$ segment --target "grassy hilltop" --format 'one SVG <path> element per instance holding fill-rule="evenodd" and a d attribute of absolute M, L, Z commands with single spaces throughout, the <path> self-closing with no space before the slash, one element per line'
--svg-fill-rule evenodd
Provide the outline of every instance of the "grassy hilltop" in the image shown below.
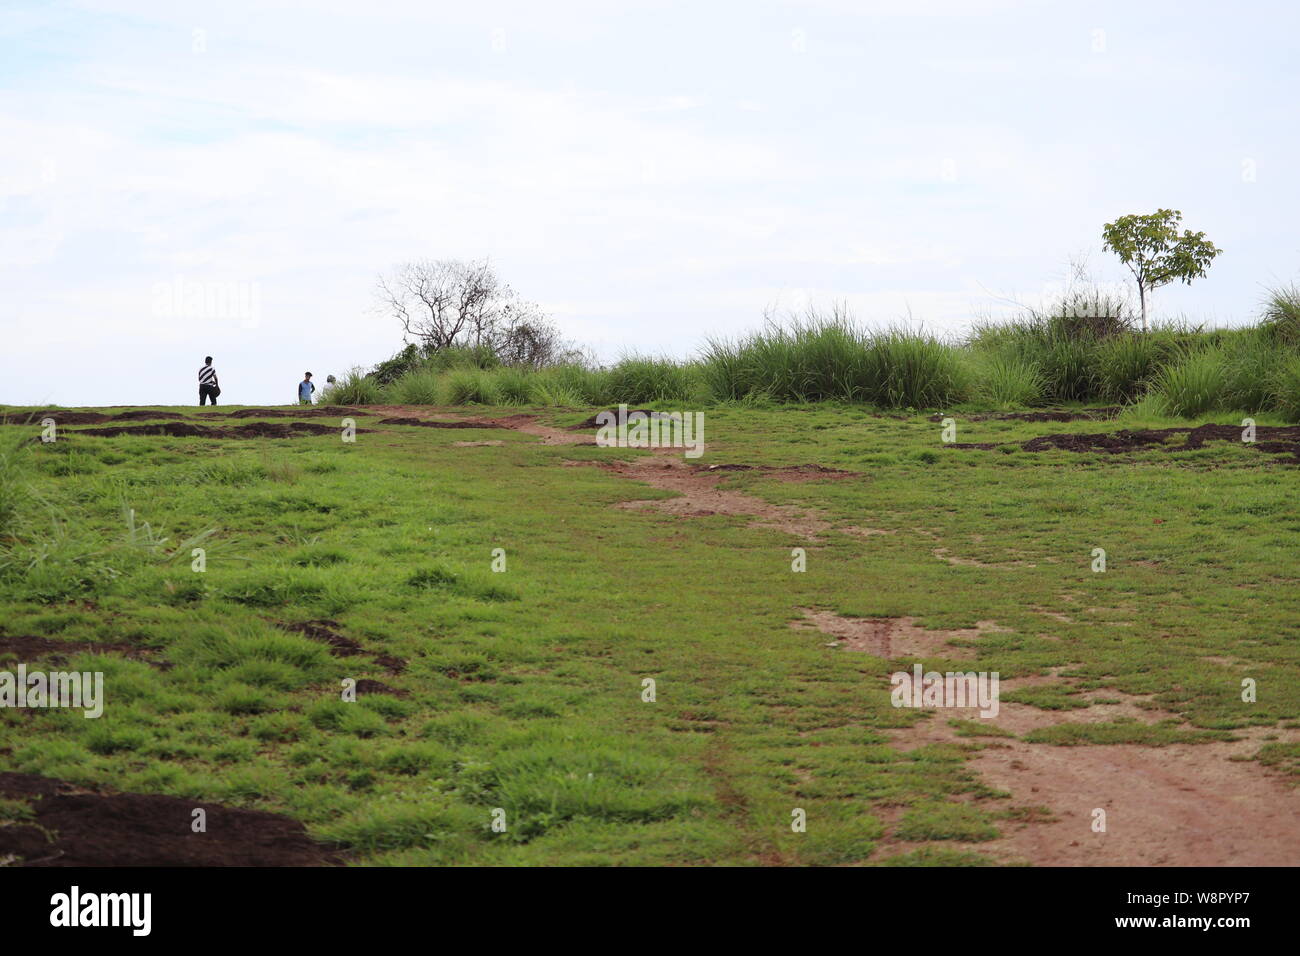
<path fill-rule="evenodd" d="M 1278 415 L 1260 414 L 1260 443 L 1187 440 L 1185 420 L 1110 410 L 1064 422 L 956 413 L 958 445 L 945 444 L 933 416 L 823 403 L 708 410 L 704 458 L 590 445 L 592 430 L 567 431 L 594 410 L 476 409 L 479 428 L 411 427 L 412 409 L 219 410 L 143 409 L 115 436 L 73 423 L 45 444 L 27 410 L 10 409 L 0 431 L 0 668 L 67 665 L 106 673 L 107 709 L 97 721 L 70 710 L 0 711 L 0 768 L 86 785 L 271 811 L 301 821 L 313 838 L 358 863 L 918 863 L 1049 862 L 1024 837 L 1057 833 L 1068 848 L 1080 809 L 998 776 L 999 753 L 1029 767 L 1058 753 L 1224 761 L 1263 780 L 1300 767 L 1295 494 L 1297 438 Z M 1005 715 L 994 722 L 891 706 L 888 674 L 919 661 L 929 668 L 1001 672 Z M 1118 450 L 1046 437 L 1117 432 L 1150 436 Z M 0 819 L 30 821 L 33 804 L 6 798 Z M 467 421 L 465 409 L 426 409 L 436 421 Z M 1259 682 L 1258 702 L 1241 701 L 1243 675 Z M 355 704 L 339 699 L 344 678 L 361 681 Z M 356 419 L 356 442 L 340 441 L 341 416 Z M 274 432 L 295 418 L 325 428 Z M 206 571 L 191 570 L 193 548 L 206 549 Z M 807 832 L 791 831 L 794 809 L 807 812 Z M 805 549 L 807 571 L 792 571 L 794 548 Z M 1106 549 L 1106 572 L 1093 571 L 1094 548 Z"/>

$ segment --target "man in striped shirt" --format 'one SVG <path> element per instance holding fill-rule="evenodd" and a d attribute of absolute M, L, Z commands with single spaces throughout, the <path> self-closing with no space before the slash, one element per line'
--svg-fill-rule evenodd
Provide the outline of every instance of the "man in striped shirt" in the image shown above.
<path fill-rule="evenodd" d="M 220 393 L 217 376 L 212 364 L 213 358 L 209 356 L 205 358 L 205 363 L 198 372 L 200 406 L 204 405 L 209 398 L 214 407 L 217 403 L 217 397 Z"/>

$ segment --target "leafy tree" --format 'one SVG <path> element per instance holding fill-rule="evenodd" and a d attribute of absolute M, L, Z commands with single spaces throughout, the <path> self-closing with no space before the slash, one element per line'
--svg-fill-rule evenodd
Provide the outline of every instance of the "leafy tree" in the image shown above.
<path fill-rule="evenodd" d="M 1141 307 L 1143 330 L 1147 329 L 1147 293 L 1178 279 L 1189 285 L 1193 279 L 1203 276 L 1214 258 L 1223 252 L 1205 238 L 1205 232 L 1177 231 L 1183 215 L 1178 210 L 1159 209 L 1153 214 L 1123 216 L 1103 227 L 1104 246 L 1116 253 L 1133 274 L 1137 283 Z"/>

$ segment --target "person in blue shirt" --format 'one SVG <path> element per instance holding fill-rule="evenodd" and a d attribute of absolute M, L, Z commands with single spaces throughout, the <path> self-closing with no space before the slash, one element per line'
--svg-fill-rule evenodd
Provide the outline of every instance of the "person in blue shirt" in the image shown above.
<path fill-rule="evenodd" d="M 312 372 L 305 372 L 305 377 L 303 381 L 299 383 L 298 392 L 299 404 L 312 404 L 312 397 L 315 387 L 311 380 Z"/>

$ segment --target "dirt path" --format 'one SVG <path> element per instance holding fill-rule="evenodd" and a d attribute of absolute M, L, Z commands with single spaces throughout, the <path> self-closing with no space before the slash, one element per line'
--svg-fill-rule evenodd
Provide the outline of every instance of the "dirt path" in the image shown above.
<path fill-rule="evenodd" d="M 751 525 L 774 529 L 805 540 L 815 540 L 831 529 L 832 524 L 809 509 L 772 504 L 754 496 L 719 487 L 726 472 L 696 467 L 668 449 L 660 453 L 639 457 L 630 461 L 589 463 L 623 477 L 638 481 L 655 488 L 677 492 L 677 498 L 622 502 L 617 507 L 626 510 L 649 510 L 686 518 L 716 515 L 732 515 L 752 518 Z"/>
<path fill-rule="evenodd" d="M 905 751 L 936 743 L 981 746 L 967 764 L 990 787 L 1010 793 L 1012 808 L 1045 808 L 1051 815 L 1034 822 L 1000 822 L 1001 838 L 971 848 L 1002 862 L 1074 866 L 1237 866 L 1300 865 L 1300 792 L 1250 760 L 1267 735 L 1283 741 L 1300 741 L 1300 731 L 1255 728 L 1234 732 L 1239 740 L 1155 747 L 1129 744 L 1064 746 L 1027 743 L 1024 734 L 1059 724 L 1109 722 L 1122 717 L 1152 724 L 1173 716 L 1112 690 L 1087 694 L 1121 703 L 1097 703 L 1087 708 L 1056 712 L 1004 701 L 996 718 L 981 718 L 977 707 L 937 709 L 912 728 L 890 731 L 895 746 Z M 679 450 L 664 449 L 627 461 L 567 462 L 574 466 L 592 466 L 679 495 L 670 499 L 622 502 L 626 510 L 653 510 L 686 518 L 718 514 L 750 517 L 754 526 L 773 528 L 811 541 L 831 530 L 832 524 L 809 509 L 775 505 L 719 485 L 726 473 L 746 466 L 702 466 L 684 459 Z M 832 652 L 865 652 L 888 659 L 927 655 L 966 659 L 975 656 L 971 643 L 1001 627 L 986 621 L 966 630 L 940 631 L 919 628 L 914 619 L 852 620 L 818 609 L 802 609 L 803 618 L 793 626 L 822 631 Z M 565 430 L 538 423 L 536 416 L 524 414 L 478 420 L 532 435 L 552 445 L 594 445 L 590 432 Z M 961 737 L 948 721 L 975 720 L 1011 736 Z M 769 470 L 783 480 L 831 479 L 841 476 L 808 467 Z M 455 412 L 385 405 L 384 413 L 447 418 Z M 1001 691 L 1062 679 L 1049 677 L 1003 681 Z M 918 849 L 920 845 L 892 843 L 887 837 L 882 855 Z M 1095 810 L 1106 811 L 1106 832 L 1093 832 Z M 935 557 L 961 564 L 940 547 Z M 870 529 L 839 529 L 847 533 L 888 533 Z M 897 668 L 885 667 L 882 679 Z"/>
<path fill-rule="evenodd" d="M 736 470 L 747 470 L 745 466 L 704 466 L 686 459 L 680 449 L 660 448 L 629 461 L 594 462 L 573 460 L 569 465 L 599 467 L 614 474 L 660 489 L 676 492 L 676 498 L 624 502 L 617 506 L 625 510 L 649 510 L 686 518 L 720 515 L 751 517 L 754 525 L 779 530 L 805 540 L 814 540 L 832 528 L 831 524 L 808 509 L 776 505 L 744 493 L 718 487 L 726 475 Z M 366 412 L 411 418 L 471 421 L 535 436 L 545 445 L 596 446 L 593 434 L 586 430 L 570 430 L 542 424 L 536 415 L 518 414 L 501 417 L 466 416 L 454 410 L 414 406 L 366 406 Z M 809 466 L 769 470 L 765 472 L 782 480 L 802 481 L 851 477 L 851 473 Z"/>
<path fill-rule="evenodd" d="M 413 405 L 373 405 L 358 407 L 361 413 L 426 420 L 472 422 L 488 427 L 500 427 L 539 437 L 545 445 L 595 445 L 595 439 L 591 434 L 576 432 L 542 424 L 537 415 L 519 414 L 497 417 L 466 415 L 463 409 L 452 409 Z"/>
<path fill-rule="evenodd" d="M 1300 793 L 1250 761 L 1266 732 L 1294 742 L 1297 733 L 1253 728 L 1236 732 L 1242 740 L 1156 747 L 1127 744 L 1070 746 L 1027 743 L 1019 738 L 974 738 L 985 747 L 968 763 L 988 786 L 1011 793 L 1014 807 L 1047 807 L 1054 822 L 1001 823 L 1002 839 L 978 846 L 978 850 L 1010 862 L 1023 860 L 1039 865 L 1096 866 L 1294 866 L 1300 863 Z M 988 723 L 1018 734 L 1063 723 L 1095 723 L 1126 715 L 1150 723 L 1170 715 L 1127 705 L 1097 705 L 1063 715 L 1008 701 Z M 896 745 L 906 750 L 934 742 L 973 742 L 948 725 L 949 718 L 981 720 L 975 709 L 946 709 L 914 728 L 891 732 Z M 1095 810 L 1105 810 L 1106 832 L 1092 831 Z"/>
<path fill-rule="evenodd" d="M 1060 724 L 1098 723 L 1127 718 L 1151 725 L 1176 715 L 1152 708 L 1146 700 L 1106 689 L 1084 692 L 1086 698 L 1121 701 L 1065 711 L 1051 711 L 1013 702 L 1002 702 L 996 717 L 982 718 L 977 707 L 934 709 L 914 727 L 888 731 L 895 746 L 906 751 L 933 744 L 982 745 L 967 763 L 987 786 L 1010 793 L 1012 808 L 1046 808 L 1052 816 L 1041 822 L 1001 822 L 1003 838 L 971 847 L 1002 862 L 1070 866 L 1300 866 L 1300 791 L 1250 760 L 1268 735 L 1287 742 L 1300 741 L 1300 731 L 1258 727 L 1232 731 L 1240 740 L 1159 746 L 1125 744 L 1064 746 L 1025 742 L 1023 735 Z M 898 658 L 920 654 L 966 660 L 972 648 L 947 644 L 953 638 L 968 643 L 996 627 L 984 621 L 975 629 L 927 632 L 914 627 L 910 618 L 889 621 L 850 619 L 820 611 L 807 612 L 793 627 L 814 625 L 843 648 Z M 1015 736 L 962 737 L 948 721 L 968 720 Z M 1000 692 L 1068 680 L 1046 676 L 1002 681 Z M 1106 832 L 1092 831 L 1096 809 L 1105 810 Z M 910 843 L 897 845 L 883 855 L 918 848 Z M 902 637 L 890 649 L 889 633 Z M 882 679 L 898 667 L 885 666 Z"/>

